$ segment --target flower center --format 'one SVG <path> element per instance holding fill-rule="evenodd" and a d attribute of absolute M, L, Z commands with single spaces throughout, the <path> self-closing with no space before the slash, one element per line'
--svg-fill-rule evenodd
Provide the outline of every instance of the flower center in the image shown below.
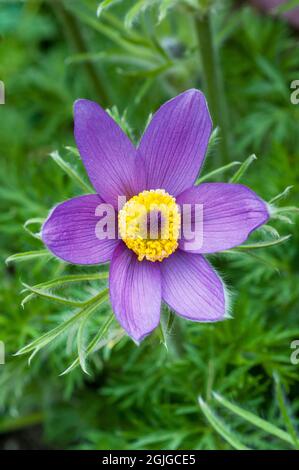
<path fill-rule="evenodd" d="M 157 261 L 161 261 L 169 256 L 177 249 L 181 218 L 179 208 L 176 203 L 175 199 L 162 189 L 156 190 L 146 190 L 131 198 L 123 207 L 119 212 L 118 218 L 119 224 L 119 234 L 129 249 L 133 250 L 138 257 L 139 262 L 145 259 L 153 262 Z"/>

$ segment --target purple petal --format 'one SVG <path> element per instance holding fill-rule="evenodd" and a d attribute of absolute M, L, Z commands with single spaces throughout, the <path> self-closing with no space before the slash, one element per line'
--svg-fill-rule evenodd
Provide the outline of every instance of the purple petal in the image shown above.
<path fill-rule="evenodd" d="M 162 285 L 162 298 L 177 314 L 190 320 L 202 322 L 212 322 L 224 319 L 226 310 L 225 301 L 224 285 L 219 277 L 202 255 L 188 253 L 178 250 L 168 258 L 161 263 Z"/>
<path fill-rule="evenodd" d="M 96 194 L 77 197 L 64 202 L 56 206 L 45 222 L 42 229 L 42 239 L 48 249 L 58 257 L 68 262 L 75 264 L 96 264 L 109 261 L 119 241 L 116 234 L 116 239 L 104 239 L 100 240 L 96 235 L 96 226 L 101 217 L 95 215 L 96 208 L 104 201 Z M 109 219 L 111 224 L 114 225 L 114 220 Z"/>
<path fill-rule="evenodd" d="M 184 214 L 182 218 L 182 237 L 180 243 L 180 248 L 186 251 L 197 253 L 211 253 L 228 249 L 241 244 L 247 239 L 251 232 L 266 222 L 269 218 L 269 214 L 265 202 L 261 199 L 250 189 L 243 185 L 238 184 L 220 183 L 204 183 L 199 186 L 191 188 L 178 196 L 177 202 L 181 207 L 183 213 L 182 205 L 189 204 L 193 206 L 192 215 L 192 230 L 195 236 L 194 241 L 188 236 L 183 234 L 186 233 L 186 224 Z M 194 224 L 200 219 L 195 214 L 194 204 L 201 204 L 203 209 L 203 223 Z"/>
<path fill-rule="evenodd" d="M 135 254 L 122 244 L 115 251 L 111 262 L 109 283 L 110 291 L 110 300 L 117 319 L 121 325 L 134 340 L 138 342 L 140 341 L 158 326 L 160 319 L 161 291 L 161 276 L 159 264 L 147 261 L 139 262 Z"/>
<path fill-rule="evenodd" d="M 212 127 L 212 123 L 204 95 L 198 90 L 191 89 L 166 102 L 154 115 L 141 140 L 139 150 L 144 160 L 147 177 L 147 189 L 164 189 L 172 195 L 176 195 L 193 185 L 203 162 Z"/>
<path fill-rule="evenodd" d="M 74 130 L 76 142 L 81 156 L 89 177 L 98 194 L 107 202 L 113 204 L 117 209 L 117 196 L 126 196 L 129 198 L 143 190 L 145 181 L 143 165 L 140 159 L 136 159 L 136 151 L 129 139 L 116 123 L 98 104 L 91 101 L 81 99 L 75 102 L 74 109 L 74 118 L 75 126 Z"/>

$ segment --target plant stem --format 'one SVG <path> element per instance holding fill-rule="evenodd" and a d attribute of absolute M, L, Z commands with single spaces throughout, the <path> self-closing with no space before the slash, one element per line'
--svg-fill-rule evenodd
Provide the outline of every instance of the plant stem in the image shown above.
<path fill-rule="evenodd" d="M 181 358 L 184 354 L 184 341 L 181 327 L 176 317 L 173 312 L 169 311 L 168 315 L 162 315 L 161 318 L 162 327 L 164 331 L 165 335 L 167 339 L 167 345 L 169 349 L 173 354 L 177 358 Z"/>
<path fill-rule="evenodd" d="M 213 26 L 211 15 L 209 11 L 204 14 L 195 14 L 195 25 L 198 42 L 199 51 L 202 65 L 203 83 L 204 89 L 206 94 L 209 107 L 213 120 L 214 127 L 219 125 L 221 132 L 220 151 L 218 165 L 228 163 L 230 159 L 229 148 L 229 124 L 227 106 L 224 91 L 223 79 L 220 64 L 218 51 L 216 47 L 214 39 Z"/>
<path fill-rule="evenodd" d="M 77 53 L 84 54 L 89 51 L 77 20 L 73 14 L 64 7 L 63 0 L 52 0 L 50 3 L 56 15 L 60 21 L 63 27 L 63 31 L 67 37 L 73 48 Z M 87 61 L 82 64 L 94 90 L 101 102 L 102 106 L 106 107 L 109 103 L 109 99 L 105 89 L 102 84 L 99 78 L 97 69 L 93 63 Z"/>
<path fill-rule="evenodd" d="M 41 412 L 38 412 L 23 416 L 22 416 L 15 418 L 8 418 L 1 421 L 0 422 L 0 434 L 19 430 L 23 428 L 36 425 L 42 423 L 43 419 L 43 415 Z"/>

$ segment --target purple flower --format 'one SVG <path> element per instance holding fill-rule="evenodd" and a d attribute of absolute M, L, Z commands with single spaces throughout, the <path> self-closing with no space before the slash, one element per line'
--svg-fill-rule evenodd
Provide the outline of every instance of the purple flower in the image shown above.
<path fill-rule="evenodd" d="M 240 184 L 209 183 L 193 186 L 202 166 L 212 128 L 212 124 L 204 95 L 200 91 L 191 89 L 168 101 L 156 112 L 146 130 L 137 149 L 110 116 L 96 103 L 86 100 L 78 100 L 75 104 L 75 139 L 89 177 L 97 193 L 74 198 L 60 204 L 51 212 L 42 229 L 42 238 L 48 249 L 61 259 L 76 264 L 96 264 L 111 261 L 109 284 L 111 304 L 119 323 L 136 342 L 140 341 L 159 325 L 162 300 L 180 316 L 197 322 L 212 322 L 224 319 L 227 312 L 227 301 L 223 282 L 203 255 L 229 249 L 244 242 L 251 232 L 266 222 L 269 216 L 266 204 L 250 189 Z M 169 229 L 169 238 L 152 240 L 146 235 L 141 236 L 137 225 L 130 225 L 128 221 L 135 221 L 136 208 L 141 202 L 147 209 L 150 202 L 163 215 L 164 229 Z M 110 204 L 117 210 L 119 196 L 126 196 L 127 201 L 116 217 L 121 238 L 101 239 L 97 237 L 95 227 L 99 219 L 96 215 L 96 208 L 103 202 Z M 184 216 L 177 207 L 203 205 L 202 239 L 196 236 L 196 215 L 192 209 L 190 217 L 191 225 L 195 230 L 192 242 L 184 236 Z M 133 237 L 134 230 L 138 232 L 137 237 Z"/>
<path fill-rule="evenodd" d="M 251 0 L 251 3 L 255 6 L 267 12 L 271 13 L 275 13 L 275 11 L 279 6 L 283 6 L 284 3 L 286 3 L 286 0 Z M 289 10 L 286 11 L 282 13 L 282 14 L 291 25 L 298 28 L 299 26 L 299 7 L 295 7 L 295 3 L 293 8 L 290 6 Z"/>

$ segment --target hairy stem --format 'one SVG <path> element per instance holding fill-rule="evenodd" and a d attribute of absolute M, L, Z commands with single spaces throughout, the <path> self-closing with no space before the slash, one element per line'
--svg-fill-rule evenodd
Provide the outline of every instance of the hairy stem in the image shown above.
<path fill-rule="evenodd" d="M 17 431 L 24 428 L 42 423 L 43 419 L 43 415 L 40 411 L 35 413 L 30 414 L 23 416 L 18 417 L 3 419 L 5 420 L 0 421 L 0 434 L 9 433 L 7 432 Z"/>
<path fill-rule="evenodd" d="M 89 51 L 77 20 L 73 14 L 68 10 L 66 9 L 62 0 L 52 0 L 50 3 L 56 15 L 62 24 L 64 33 L 67 37 L 74 50 L 78 53 L 83 54 Z M 99 78 L 97 69 L 92 62 L 85 61 L 83 65 L 90 82 L 93 87 L 96 94 L 100 99 L 102 106 L 106 107 L 109 103 L 108 95 Z"/>
<path fill-rule="evenodd" d="M 181 358 L 184 354 L 184 344 L 183 333 L 180 325 L 177 318 L 173 312 L 169 311 L 167 316 L 165 311 L 161 317 L 162 327 L 164 331 L 165 335 L 167 339 L 167 345 L 170 351 L 176 358 Z"/>
<path fill-rule="evenodd" d="M 221 134 L 219 158 L 218 165 L 227 163 L 230 159 L 229 150 L 229 124 L 227 106 L 224 91 L 223 79 L 219 59 L 218 51 L 215 44 L 211 14 L 208 10 L 205 14 L 195 14 L 195 25 L 201 61 L 202 65 L 203 83 L 204 89 L 206 94 L 209 107 L 213 120 L 214 127 L 219 126 Z"/>

